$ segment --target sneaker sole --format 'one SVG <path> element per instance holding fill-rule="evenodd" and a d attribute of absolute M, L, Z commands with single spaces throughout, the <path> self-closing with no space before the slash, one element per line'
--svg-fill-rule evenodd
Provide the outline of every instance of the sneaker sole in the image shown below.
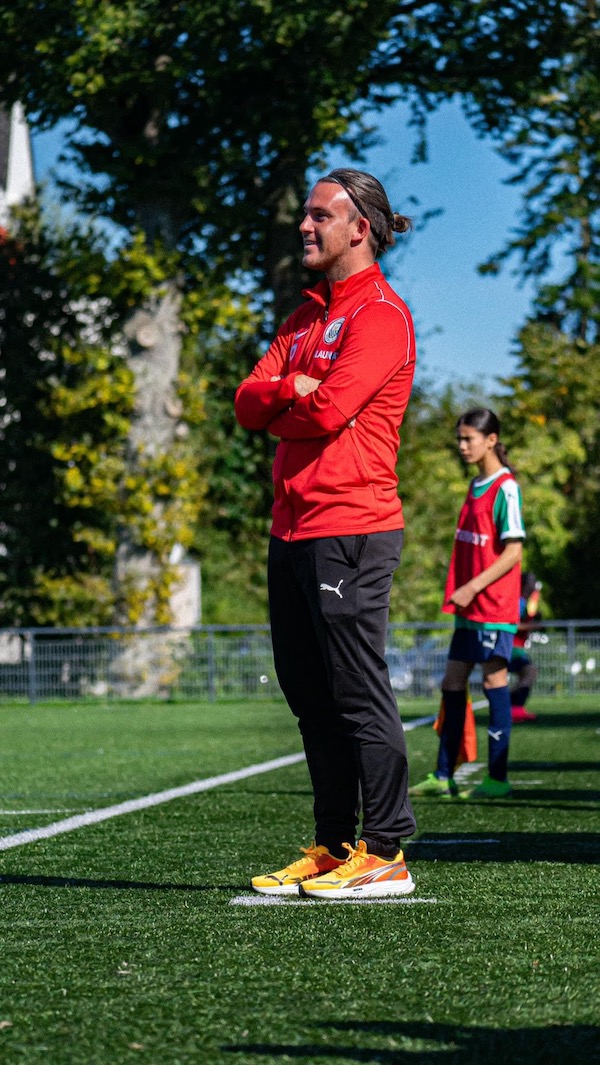
<path fill-rule="evenodd" d="M 410 895 L 414 891 L 416 886 L 410 875 L 406 880 L 399 882 L 385 882 L 372 885 L 326 889 L 308 890 L 300 884 L 299 894 L 303 897 L 310 899 L 326 900 L 363 899 Z"/>
<path fill-rule="evenodd" d="M 298 895 L 299 891 L 299 884 L 291 885 L 262 886 L 258 886 L 251 884 L 252 889 L 259 894 L 270 895 Z"/>

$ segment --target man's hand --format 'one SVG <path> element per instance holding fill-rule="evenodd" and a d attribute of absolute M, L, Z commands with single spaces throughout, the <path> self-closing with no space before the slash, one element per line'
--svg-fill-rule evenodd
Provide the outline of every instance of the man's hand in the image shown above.
<path fill-rule="evenodd" d="M 320 379 L 315 378 L 304 374 L 298 374 L 294 380 L 294 385 L 297 396 L 300 398 L 308 395 L 317 389 L 321 383 Z"/>

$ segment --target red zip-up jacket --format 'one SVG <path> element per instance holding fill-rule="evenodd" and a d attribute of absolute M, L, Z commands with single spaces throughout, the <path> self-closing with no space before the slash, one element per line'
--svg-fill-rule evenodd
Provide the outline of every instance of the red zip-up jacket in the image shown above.
<path fill-rule="evenodd" d="M 282 325 L 268 350 L 236 392 L 235 409 L 239 424 L 250 430 L 267 430 L 279 439 L 273 467 L 274 493 L 272 535 L 287 540 L 399 530 L 404 524 L 395 469 L 399 444 L 399 428 L 408 402 L 415 366 L 414 328 L 408 308 L 384 278 L 378 263 L 331 286 L 325 279 L 303 293 L 308 298 Z M 300 373 L 321 379 L 322 384 L 308 396 L 296 398 L 294 379 Z"/>

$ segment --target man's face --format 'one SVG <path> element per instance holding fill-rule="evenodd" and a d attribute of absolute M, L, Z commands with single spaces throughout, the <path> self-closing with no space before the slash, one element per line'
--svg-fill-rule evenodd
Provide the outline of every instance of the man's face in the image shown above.
<path fill-rule="evenodd" d="M 344 276 L 347 264 L 354 248 L 358 242 L 357 225 L 360 221 L 360 217 L 346 192 L 340 185 L 327 182 L 318 182 L 311 191 L 305 205 L 305 216 L 299 228 L 304 244 L 303 265 L 312 270 L 318 270 L 330 274 Z"/>

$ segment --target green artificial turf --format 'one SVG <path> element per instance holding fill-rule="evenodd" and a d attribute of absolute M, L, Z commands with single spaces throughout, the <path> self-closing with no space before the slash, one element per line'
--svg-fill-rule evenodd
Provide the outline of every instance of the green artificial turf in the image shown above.
<path fill-rule="evenodd" d="M 547 700 L 535 725 L 515 726 L 511 749 L 512 799 L 493 803 L 417 801 L 418 834 L 405 851 L 417 888 L 410 902 L 342 905 L 294 900 L 286 905 L 250 905 L 249 876 L 291 860 L 311 835 L 311 792 L 304 762 L 0 853 L 0 1062 L 54 1065 L 119 1065 L 135 1061 L 157 1065 L 351 1065 L 355 1063 L 592 1063 L 600 1041 L 597 935 L 598 779 L 594 774 L 599 735 L 598 697 Z M 94 809 L 296 752 L 301 748 L 295 723 L 282 703 L 74 705 L 0 707 L 0 838 Z M 433 767 L 437 740 L 427 725 L 407 733 L 413 780 Z M 415 702 L 402 708 L 407 721 L 434 708 Z M 480 761 L 485 761 L 485 715 L 478 714 Z"/>

